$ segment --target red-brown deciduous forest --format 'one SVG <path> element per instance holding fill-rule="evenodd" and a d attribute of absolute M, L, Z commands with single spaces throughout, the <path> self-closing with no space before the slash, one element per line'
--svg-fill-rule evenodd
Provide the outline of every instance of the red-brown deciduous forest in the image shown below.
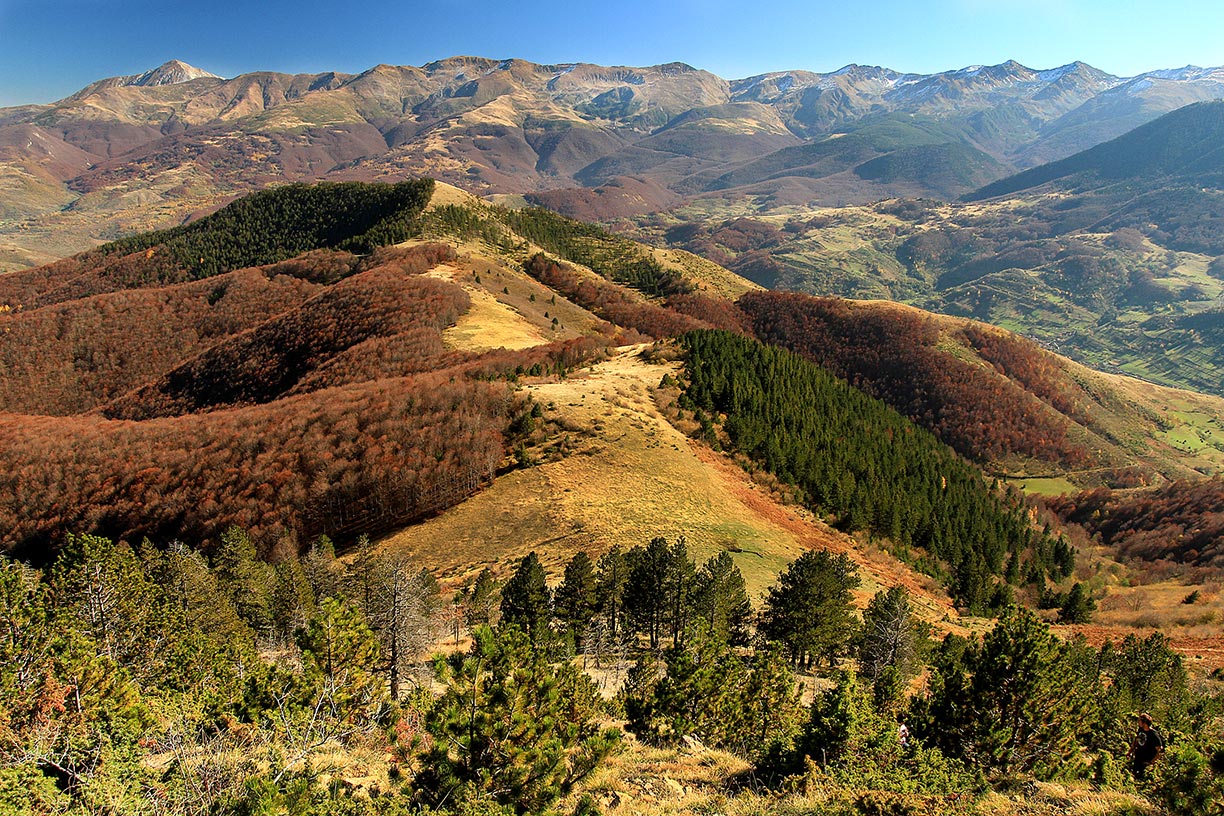
<path fill-rule="evenodd" d="M 1155 489 L 1120 492 L 1102 488 L 1078 494 L 1047 499 L 1046 504 L 1066 520 L 1081 525 L 1094 534 L 1099 534 L 1103 543 L 1116 547 L 1127 557 L 1152 561 L 1165 559 L 1201 566 L 1224 567 L 1224 479 L 1216 478 L 1198 482 L 1176 481 Z"/>
<path fill-rule="evenodd" d="M 457 502 L 491 478 L 504 453 L 502 434 L 512 399 L 508 384 L 455 378 L 444 372 L 357 384 L 250 407 L 139 422 L 88 417 L 54 418 L 0 415 L 0 445 L 7 465 L 0 479 L 0 546 L 34 558 L 54 547 L 66 531 L 87 531 L 123 539 L 208 540 L 233 523 L 250 530 L 266 547 L 280 534 L 307 536 L 320 533 L 376 532 Z"/>
<path fill-rule="evenodd" d="M 745 294 L 737 303 L 750 317 L 757 338 L 802 354 L 931 430 L 963 455 L 982 462 L 1018 454 L 1075 467 L 1091 462 L 1091 452 L 1068 438 L 1069 421 L 1000 371 L 964 360 L 940 348 L 941 330 L 936 318 L 913 310 L 877 308 L 844 300 L 778 292 L 759 292 Z M 1023 368 L 1003 355 L 1003 346 L 982 341 L 988 350 L 1018 369 L 1044 391 L 1055 391 L 1039 376 L 1041 369 L 1032 363 Z M 999 364 L 1011 376 L 1014 372 Z"/>
<path fill-rule="evenodd" d="M 316 251 L 292 260 L 176 285 L 114 292 L 0 315 L 1 343 L 0 448 L 6 467 L 0 478 L 0 547 L 40 561 L 50 556 L 68 533 L 93 533 L 126 540 L 209 542 L 232 524 L 248 529 L 266 549 L 285 536 L 296 542 L 324 532 L 340 540 L 393 528 L 458 502 L 490 480 L 506 454 L 505 433 L 516 413 L 509 380 L 522 373 L 562 371 L 601 353 L 610 341 L 602 336 L 558 342 L 521 351 L 465 352 L 446 350 L 440 333 L 470 306 L 468 295 L 456 284 L 420 274 L 456 256 L 446 244 L 427 244 L 408 249 L 379 249 L 361 260 L 347 253 Z"/>

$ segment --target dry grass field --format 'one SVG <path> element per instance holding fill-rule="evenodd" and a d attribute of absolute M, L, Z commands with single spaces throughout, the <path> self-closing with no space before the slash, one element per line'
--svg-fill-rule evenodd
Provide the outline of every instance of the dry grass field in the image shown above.
<path fill-rule="evenodd" d="M 667 420 L 656 401 L 656 386 L 672 365 L 647 362 L 639 346 L 623 348 L 611 359 L 562 380 L 553 378 L 524 385 L 526 393 L 543 407 L 544 419 L 558 429 L 548 444 L 561 451 L 533 450 L 542 463 L 506 472 L 486 490 L 442 514 L 384 539 L 381 546 L 405 552 L 452 584 L 463 582 L 487 565 L 505 576 L 517 559 L 535 549 L 553 580 L 559 580 L 565 562 L 581 549 L 596 558 L 613 546 L 634 547 L 655 537 L 684 538 L 698 563 L 726 549 L 744 574 L 751 594 L 758 602 L 786 564 L 810 547 L 849 553 L 858 564 L 863 583 L 856 597 L 861 606 L 880 588 L 904 583 L 913 591 L 925 617 L 944 628 L 961 630 L 957 613 L 934 582 L 911 571 L 880 549 L 832 530 L 800 507 L 784 504 L 728 458 L 685 436 Z"/>

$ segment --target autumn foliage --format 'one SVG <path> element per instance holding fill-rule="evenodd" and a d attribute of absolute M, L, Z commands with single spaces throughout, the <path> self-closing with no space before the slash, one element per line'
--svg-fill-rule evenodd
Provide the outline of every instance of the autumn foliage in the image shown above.
<path fill-rule="evenodd" d="M 1124 556 L 1151 561 L 1168 560 L 1201 566 L 1224 567 L 1224 480 L 1217 478 L 1196 482 L 1176 481 L 1155 489 L 1140 491 L 1114 491 L 1104 488 L 1048 499 L 1046 504 L 1067 521 L 1079 524 L 1100 537 L 1103 543 L 1116 547 Z"/>
<path fill-rule="evenodd" d="M 6 467 L 0 479 L 0 548 L 38 561 L 48 558 L 70 532 L 88 532 L 128 540 L 210 542 L 231 525 L 245 527 L 265 550 L 325 533 L 342 542 L 405 524 L 458 502 L 490 481 L 506 455 L 506 431 L 517 413 L 508 380 L 525 373 L 562 372 L 606 348 L 606 337 L 581 338 L 520 351 L 460 352 L 446 349 L 440 333 L 470 306 L 468 296 L 458 285 L 421 274 L 455 255 L 446 244 L 424 244 L 408 249 L 382 248 L 361 259 L 344 252 L 313 251 L 295 259 L 175 285 L 115 292 L 4 314 L 0 359 L 9 375 L 0 384 L 0 439 Z"/>
<path fill-rule="evenodd" d="M 941 345 L 941 327 L 933 316 L 914 310 L 895 308 L 883 309 L 836 298 L 820 298 L 782 292 L 746 293 L 737 303 L 750 318 L 758 339 L 795 351 L 897 409 L 970 459 L 986 462 L 1015 454 L 1079 467 L 1092 459 L 1089 451 L 1068 438 L 1069 422 L 1042 400 L 1074 410 L 1054 384 L 1044 352 L 1032 345 L 1006 344 L 985 330 L 968 330 L 967 339 L 995 364 L 988 368 L 949 354 Z"/>

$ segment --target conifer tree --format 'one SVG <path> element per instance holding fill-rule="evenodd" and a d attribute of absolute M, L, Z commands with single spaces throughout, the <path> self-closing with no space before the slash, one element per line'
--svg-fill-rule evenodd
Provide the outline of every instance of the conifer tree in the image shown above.
<path fill-rule="evenodd" d="M 585 552 L 578 552 L 571 559 L 566 566 L 562 582 L 556 591 L 554 599 L 557 618 L 563 628 L 572 634 L 576 649 L 580 652 L 584 651 L 585 635 L 596 609 L 596 576 L 594 564 Z"/>
<path fill-rule="evenodd" d="M 627 705 L 627 709 L 638 714 L 629 723 L 631 729 L 640 735 L 666 743 L 674 742 L 686 735 L 692 735 L 711 745 L 722 745 L 735 727 L 745 671 L 743 663 L 723 640 L 713 635 L 708 626 L 698 626 L 685 644 L 668 649 L 666 653 L 666 672 L 663 678 L 648 688 L 652 699 Z"/>
<path fill-rule="evenodd" d="M 858 754 L 890 745 L 895 748 L 898 738 L 896 725 L 878 714 L 873 705 L 871 697 L 854 672 L 844 671 L 839 673 L 836 686 L 819 694 L 811 707 L 810 717 L 801 741 L 802 752 L 822 763 L 833 763 L 848 755 Z"/>
<path fill-rule="evenodd" d="M 961 649 L 943 650 L 936 662 L 928 696 L 914 702 L 914 731 L 948 754 L 985 770 L 1002 774 L 1019 772 L 1034 773 L 1043 778 L 1078 772 L 1082 753 L 1078 738 L 1095 716 L 1095 691 L 1076 667 L 1072 646 L 1056 638 L 1032 612 L 1012 607 L 980 643 Z"/>
<path fill-rule="evenodd" d="M 623 598 L 626 615 L 634 631 L 647 635 L 651 649 L 657 649 L 662 638 L 669 609 L 668 579 L 672 561 L 672 552 L 665 538 L 654 538 L 646 547 L 636 546 L 626 556 L 628 571 Z"/>
<path fill-rule="evenodd" d="M 861 583 L 852 561 L 845 554 L 833 555 L 825 550 L 810 550 L 789 565 L 769 592 L 762 615 L 760 631 L 767 639 L 786 645 L 795 663 L 806 665 L 821 658 L 831 661 L 845 652 L 854 635 L 855 627 L 851 591 Z"/>
<path fill-rule="evenodd" d="M 157 557 L 148 563 L 149 574 L 166 595 L 168 603 L 176 608 L 187 626 L 198 631 L 209 640 L 220 643 L 239 641 L 253 645 L 254 631 L 240 618 L 230 595 L 222 589 L 220 581 L 200 552 L 179 542 L 173 542 L 163 551 L 154 551 Z"/>
<path fill-rule="evenodd" d="M 611 638 L 616 638 L 620 628 L 621 620 L 624 616 L 624 595 L 629 570 L 625 555 L 618 546 L 614 546 L 600 558 L 597 565 L 596 588 L 596 599 L 598 611 L 603 617 L 606 629 Z"/>
<path fill-rule="evenodd" d="M 379 644 L 383 671 L 387 673 L 391 696 L 395 701 L 400 698 L 401 684 L 416 663 L 434 643 L 441 629 L 441 594 L 436 580 L 427 569 L 415 570 L 404 555 L 389 553 L 372 556 L 363 583 L 363 595 L 366 599 L 365 613 Z"/>
<path fill-rule="evenodd" d="M 706 621 L 714 634 L 733 645 L 747 645 L 752 611 L 743 576 L 729 553 L 725 551 L 703 563 L 696 576 L 695 599 L 695 611 L 697 616 Z"/>
<path fill-rule="evenodd" d="M 313 596 L 317 599 L 339 595 L 343 578 L 343 566 L 337 561 L 334 544 L 328 536 L 321 535 L 312 540 L 306 554 L 302 560 L 302 568 L 310 585 Z"/>
<path fill-rule="evenodd" d="M 515 625 L 504 625 L 496 631 L 482 626 L 474 630 L 472 651 L 437 660 L 434 667 L 445 689 L 427 722 L 434 744 L 421 756 L 422 770 L 414 783 L 430 805 L 461 803 L 490 798 L 521 813 L 542 811 L 592 771 L 615 745 L 615 732 L 600 732 L 596 720 L 598 695 L 591 681 L 568 664 L 553 667 Z"/>
<path fill-rule="evenodd" d="M 755 760 L 770 752 L 788 748 L 802 720 L 797 683 L 779 648 L 760 650 L 749 665 L 702 619 L 690 631 L 690 635 L 681 646 L 669 648 L 665 654 L 665 676 L 656 679 L 654 660 L 641 660 L 630 676 L 623 691 L 629 730 L 655 742 L 673 743 L 685 736 L 694 736 L 709 746 L 726 749 Z"/>
<path fill-rule="evenodd" d="M 315 608 L 315 597 L 301 562 L 292 554 L 274 565 L 274 582 L 269 599 L 269 607 L 274 631 L 278 639 L 284 642 L 291 643 L 297 631 L 305 625 Z"/>
<path fill-rule="evenodd" d="M 551 615 L 549 592 L 546 585 L 546 575 L 536 553 L 532 551 L 520 561 L 514 574 L 503 587 L 500 609 L 502 626 L 518 626 L 535 643 L 539 643 L 546 633 Z"/>
<path fill-rule="evenodd" d="M 258 559 L 255 544 L 245 530 L 232 525 L 222 535 L 213 557 L 214 568 L 222 586 L 232 599 L 240 617 L 259 634 L 265 634 L 271 631 L 272 623 L 269 595 L 273 582 L 272 567 Z"/>
<path fill-rule="evenodd" d="M 1075 582 L 1059 610 L 1058 620 L 1060 623 L 1083 624 L 1090 623 L 1097 605 L 1081 582 Z"/>
<path fill-rule="evenodd" d="M 33 569 L 0 555 L 0 734 L 15 735 L 21 722 L 30 720 L 36 704 L 37 692 L 52 670 L 53 629 L 45 586 Z"/>
<path fill-rule="evenodd" d="M 873 597 L 864 611 L 858 654 L 861 673 L 877 690 L 877 702 L 895 698 L 902 685 L 917 673 L 918 665 L 919 623 L 915 618 L 908 591 L 899 585 L 886 590 L 882 590 Z"/>
<path fill-rule="evenodd" d="M 50 585 L 58 626 L 79 632 L 93 642 L 101 654 L 123 666 L 139 678 L 153 677 L 162 669 L 166 655 L 165 647 L 173 629 L 162 593 L 147 577 L 140 559 L 126 544 L 116 544 L 108 539 L 90 535 L 69 536 L 52 569 Z"/>
<path fill-rule="evenodd" d="M 300 720 L 289 726 L 301 729 L 294 740 L 300 743 L 321 742 L 371 727 L 383 709 L 383 686 L 377 675 L 379 656 L 378 643 L 365 618 L 359 610 L 335 598 L 327 598 L 321 603 L 317 612 L 300 632 L 297 641 L 302 653 L 306 688 L 299 691 L 297 701 L 302 708 Z"/>
<path fill-rule="evenodd" d="M 672 646 L 677 647 L 682 644 L 694 612 L 697 585 L 695 564 L 689 556 L 685 539 L 681 535 L 669 550 L 665 584 L 666 599 L 665 620 L 672 639 Z"/>
<path fill-rule="evenodd" d="M 497 608 L 497 583 L 490 569 L 484 568 L 467 591 L 464 606 L 465 623 L 470 630 L 482 625 L 489 626 L 496 622 L 492 619 Z"/>
<path fill-rule="evenodd" d="M 776 755 L 790 748 L 802 724 L 804 712 L 796 679 L 783 649 L 776 646 L 757 650 L 752 659 L 740 694 L 741 700 L 736 725 L 726 746 L 730 750 L 758 762 L 771 755 Z"/>

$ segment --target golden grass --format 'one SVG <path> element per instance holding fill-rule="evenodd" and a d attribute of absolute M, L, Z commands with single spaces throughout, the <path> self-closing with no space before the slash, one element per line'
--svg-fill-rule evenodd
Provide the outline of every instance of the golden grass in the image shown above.
<path fill-rule="evenodd" d="M 676 272 L 695 284 L 699 290 L 711 295 L 731 300 L 735 300 L 746 292 L 764 290 L 760 286 L 715 263 L 683 250 L 655 248 L 647 248 L 651 255 L 665 268 Z"/>
<path fill-rule="evenodd" d="M 409 550 L 419 561 L 445 575 L 461 574 L 489 563 L 506 563 L 535 549 L 555 578 L 573 553 L 585 549 L 595 557 L 615 545 L 630 547 L 646 543 L 655 536 L 684 537 L 699 561 L 730 548 L 758 593 L 785 563 L 800 553 L 806 541 L 747 507 L 721 473 L 712 472 L 694 452 L 693 444 L 661 416 L 649 391 L 669 369 L 644 363 L 634 347 L 591 370 L 561 381 L 541 382 L 526 386 L 532 397 L 545 408 L 545 419 L 558 425 L 571 454 L 558 460 L 505 474 L 484 492 L 445 513 L 387 539 L 384 546 Z"/>
<path fill-rule="evenodd" d="M 781 503 L 729 459 L 688 438 L 668 421 L 656 404 L 655 387 L 672 366 L 646 362 L 639 347 L 627 347 L 611 359 L 560 381 L 553 379 L 527 384 L 523 389 L 544 408 L 544 420 L 555 429 L 544 447 L 563 446 L 566 456 L 542 448 L 531 452 L 543 463 L 507 472 L 481 493 L 431 519 L 386 537 L 380 546 L 404 552 L 451 585 L 467 580 L 488 565 L 505 578 L 518 558 L 536 550 L 554 583 L 560 580 L 564 564 L 579 550 L 597 557 L 615 545 L 630 549 L 660 535 L 672 541 L 683 535 L 696 562 L 729 550 L 757 603 L 789 562 L 810 547 L 848 553 L 857 563 L 863 583 L 854 600 L 862 607 L 877 590 L 902 583 L 912 591 L 921 615 L 942 630 L 966 631 L 946 596 L 930 578 L 916 574 L 877 547 L 833 531 L 802 508 Z"/>

